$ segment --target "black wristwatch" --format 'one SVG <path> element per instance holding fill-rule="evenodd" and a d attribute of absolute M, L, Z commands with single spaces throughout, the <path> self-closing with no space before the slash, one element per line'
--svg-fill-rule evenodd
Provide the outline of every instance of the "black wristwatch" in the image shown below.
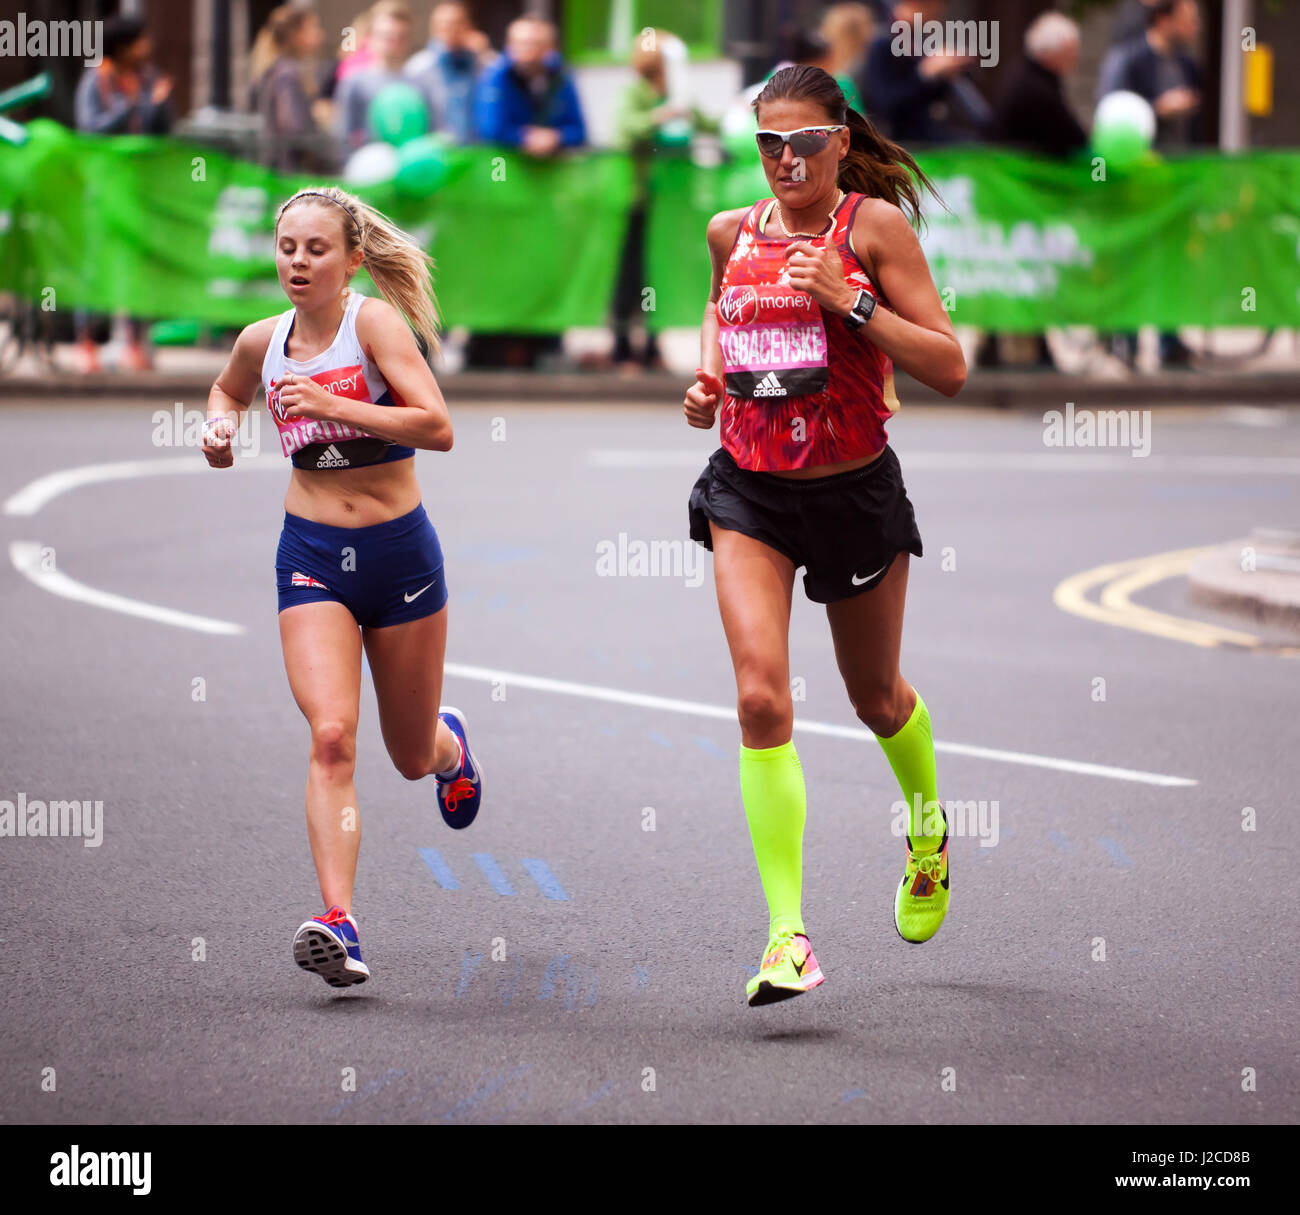
<path fill-rule="evenodd" d="M 873 316 L 877 303 L 876 298 L 869 292 L 864 289 L 859 291 L 856 301 L 848 314 L 842 318 L 847 327 L 853 330 L 859 330 Z"/>

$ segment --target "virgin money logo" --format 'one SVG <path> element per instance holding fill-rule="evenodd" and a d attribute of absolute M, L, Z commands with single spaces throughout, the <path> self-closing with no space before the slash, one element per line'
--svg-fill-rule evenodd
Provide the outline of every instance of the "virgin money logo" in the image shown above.
<path fill-rule="evenodd" d="M 719 299 L 717 309 L 719 314 L 726 323 L 732 325 L 742 325 L 751 323 L 756 319 L 758 312 L 758 295 L 753 286 L 734 286 L 726 289 Z"/>

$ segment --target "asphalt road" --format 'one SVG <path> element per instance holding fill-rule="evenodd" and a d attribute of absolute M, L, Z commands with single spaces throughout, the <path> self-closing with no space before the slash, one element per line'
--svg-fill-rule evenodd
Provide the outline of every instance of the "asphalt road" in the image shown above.
<path fill-rule="evenodd" d="M 766 916 L 738 794 L 736 723 L 690 707 L 732 705 L 735 689 L 713 597 L 711 563 L 686 542 L 686 494 L 717 437 L 688 430 L 671 407 L 455 405 L 455 451 L 416 457 L 426 502 L 444 544 L 451 598 L 446 701 L 464 709 L 488 780 L 479 821 L 462 836 L 441 825 L 431 784 L 406 783 L 386 760 L 369 689 L 363 698 L 357 783 L 365 827 L 355 908 L 373 981 L 340 995 L 292 964 L 290 935 L 319 905 L 301 812 L 308 737 L 282 674 L 272 570 L 287 470 L 273 453 L 232 472 L 122 476 L 67 488 L 44 501 L 11 497 L 42 475 L 96 463 L 202 458 L 153 446 L 155 402 L 9 402 L 0 409 L 0 496 L 19 512 L 0 514 L 4 693 L 0 701 L 0 798 L 102 800 L 102 840 L 1 838 L 0 1117 L 9 1122 L 1010 1122 L 1296 1122 L 1300 1096 L 1296 1056 L 1297 658 L 1178 642 L 1063 612 L 1052 590 L 1081 570 L 1297 523 L 1300 415 L 1228 409 L 1156 413 L 1150 455 L 1044 447 L 1042 418 L 955 409 L 905 410 L 891 428 L 927 550 L 912 566 L 903 666 L 934 715 L 942 798 L 986 803 L 985 833 L 953 840 L 953 904 L 943 931 L 923 948 L 899 941 L 890 916 L 904 849 L 889 827 L 897 789 L 877 744 L 860 735 L 837 676 L 824 614 L 797 591 L 791 645 L 800 719 L 846 730 L 795 734 L 809 785 L 804 915 L 828 982 L 799 1000 L 750 1011 L 743 988 L 764 947 Z M 224 637 L 52 593 L 51 571 L 79 586 L 243 627 Z M 618 539 L 676 542 L 676 574 L 601 576 L 597 551 Z M 1188 606 L 1177 578 L 1134 599 L 1191 619 L 1241 624 Z M 31 578 L 14 568 L 33 550 L 47 555 Z"/>

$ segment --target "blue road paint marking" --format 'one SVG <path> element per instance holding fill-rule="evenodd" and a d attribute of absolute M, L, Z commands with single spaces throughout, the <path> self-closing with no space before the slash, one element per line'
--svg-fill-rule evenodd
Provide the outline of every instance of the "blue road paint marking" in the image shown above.
<path fill-rule="evenodd" d="M 1132 868 L 1135 863 L 1128 855 L 1118 840 L 1108 836 L 1095 837 L 1094 842 L 1105 851 L 1107 855 L 1115 866 L 1121 868 Z"/>
<path fill-rule="evenodd" d="M 497 989 L 501 993 L 503 1006 L 509 1007 L 511 1003 L 524 967 L 522 959 L 515 959 L 513 971 L 507 970 L 505 966 L 499 966 L 497 976 Z"/>
<path fill-rule="evenodd" d="M 598 991 L 598 975 L 593 967 L 580 964 L 568 970 L 564 997 L 565 1007 L 571 1011 L 575 1008 L 583 985 L 589 980 L 583 999 L 583 1005 L 589 1007 L 597 1003 Z"/>
<path fill-rule="evenodd" d="M 1062 832 L 1058 830 L 1052 830 L 1047 833 L 1047 837 L 1054 846 L 1065 855 L 1073 855 L 1077 852 L 1066 835 Z"/>
<path fill-rule="evenodd" d="M 422 847 L 417 850 L 424 861 L 441 887 L 447 890 L 456 890 L 460 888 L 459 884 L 436 848 Z"/>
<path fill-rule="evenodd" d="M 455 998 L 460 998 L 464 993 L 473 979 L 483 959 L 483 954 L 474 954 L 465 949 L 462 958 L 460 979 L 455 994 Z"/>
<path fill-rule="evenodd" d="M 559 901 L 567 901 L 569 897 L 543 860 L 536 858 L 524 858 L 520 862 L 546 898 Z"/>
<path fill-rule="evenodd" d="M 345 1098 L 335 1106 L 324 1114 L 324 1118 L 334 1118 L 350 1105 L 356 1101 L 372 1095 L 393 1081 L 405 1075 L 405 1069 L 387 1069 L 382 1076 L 366 1085 L 363 1089 Z"/>
<path fill-rule="evenodd" d="M 511 896 L 516 893 L 492 856 L 484 853 L 472 853 L 471 857 L 497 893 L 504 896 Z"/>
<path fill-rule="evenodd" d="M 725 758 L 726 754 L 713 740 L 703 735 L 692 735 L 692 740 L 699 749 L 712 756 L 718 758 Z"/>
<path fill-rule="evenodd" d="M 760 967 L 758 966 L 745 966 L 741 968 L 745 971 L 747 978 L 755 977 L 759 973 Z"/>
<path fill-rule="evenodd" d="M 842 1103 L 848 1103 L 859 1098 L 867 1096 L 867 1090 L 861 1089 L 850 1089 L 843 1094 Z"/>
<path fill-rule="evenodd" d="M 566 973 L 570 959 L 570 955 L 558 955 L 548 961 L 539 990 L 538 1000 L 545 1000 L 550 999 L 554 991 L 557 979 Z"/>
<path fill-rule="evenodd" d="M 574 1113 L 586 1109 L 602 1100 L 609 1095 L 612 1089 L 612 1082 L 607 1082 L 576 1106 L 574 1108 Z"/>
<path fill-rule="evenodd" d="M 647 731 L 647 736 L 651 741 L 664 748 L 672 748 L 673 744 L 671 740 L 665 735 L 658 731 Z"/>
<path fill-rule="evenodd" d="M 650 971 L 648 965 L 643 965 L 638 963 L 634 963 L 634 971 L 639 990 L 643 991 L 647 989 Z"/>
<path fill-rule="evenodd" d="M 499 1074 L 480 1084 L 472 1093 L 455 1104 L 441 1116 L 445 1120 L 452 1120 L 467 1113 L 493 1096 L 513 1080 L 530 1069 L 526 1066 L 519 1066 L 508 1072 Z"/>

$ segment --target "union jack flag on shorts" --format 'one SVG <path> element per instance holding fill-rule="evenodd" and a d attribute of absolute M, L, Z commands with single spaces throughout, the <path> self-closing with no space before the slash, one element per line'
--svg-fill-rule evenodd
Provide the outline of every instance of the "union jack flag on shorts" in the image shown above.
<path fill-rule="evenodd" d="M 295 587 L 311 587 L 323 589 L 328 589 L 323 583 L 307 575 L 297 572 L 293 572 L 291 579 L 291 585 Z"/>

